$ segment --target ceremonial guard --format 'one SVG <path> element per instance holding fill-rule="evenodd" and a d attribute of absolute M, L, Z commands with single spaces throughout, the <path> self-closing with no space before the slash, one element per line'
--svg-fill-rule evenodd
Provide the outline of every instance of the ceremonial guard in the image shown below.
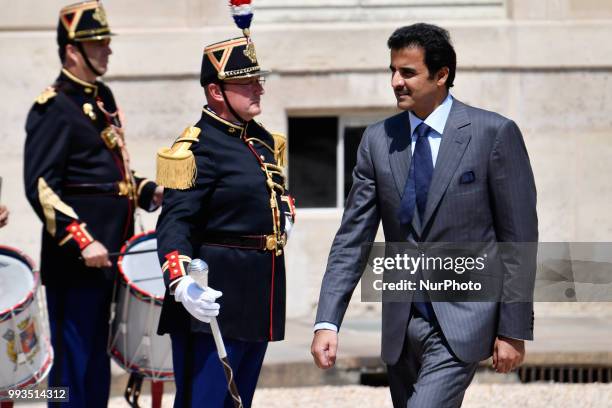
<path fill-rule="evenodd" d="M 170 333 L 177 392 L 174 406 L 213 407 L 234 406 L 208 323 L 211 317 L 217 316 L 237 387 L 245 407 L 250 406 L 268 342 L 283 340 L 285 325 L 285 281 L 284 248 L 289 230 L 294 220 L 293 202 L 288 194 L 284 172 L 285 158 L 285 136 L 271 133 L 253 119 L 261 110 L 260 102 L 266 71 L 260 70 L 253 42 L 246 30 L 245 36 L 209 45 L 204 50 L 200 81 L 208 101 L 197 124 L 185 129 L 170 148 L 161 149 L 158 154 L 158 183 L 165 187 L 164 203 L 157 227 L 159 255 L 167 290 L 160 320 L 159 334 Z M 209 265 L 209 288 L 204 290 L 188 275 L 189 263 L 197 257 Z"/>
<path fill-rule="evenodd" d="M 69 387 L 69 407 L 106 407 L 110 385 L 110 362 L 106 351 L 109 313 L 116 267 L 110 262 L 109 253 L 116 252 L 133 233 L 133 219 L 135 206 L 153 211 L 161 202 L 164 190 L 152 181 L 138 177 L 130 170 L 119 111 L 110 89 L 97 78 L 106 73 L 110 48 L 110 32 L 104 8 L 95 0 L 67 6 L 61 10 L 57 32 L 60 59 L 63 67 L 57 80 L 37 97 L 27 119 L 24 165 L 25 188 L 28 200 L 44 224 L 42 236 L 41 273 L 46 292 L 55 360 L 48 379 L 50 387 Z"/>

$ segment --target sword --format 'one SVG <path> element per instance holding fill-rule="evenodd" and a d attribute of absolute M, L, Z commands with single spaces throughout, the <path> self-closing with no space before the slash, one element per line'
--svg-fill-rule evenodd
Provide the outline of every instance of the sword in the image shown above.
<path fill-rule="evenodd" d="M 218 353 L 219 359 L 223 367 L 228 384 L 228 389 L 233 400 L 234 406 L 236 408 L 244 408 L 233 376 L 233 372 L 228 360 L 226 350 L 216 317 L 211 317 L 210 325 L 214 340 Z M 189 274 L 202 289 L 206 289 L 208 282 L 208 265 L 202 259 L 193 259 L 189 266 Z"/>

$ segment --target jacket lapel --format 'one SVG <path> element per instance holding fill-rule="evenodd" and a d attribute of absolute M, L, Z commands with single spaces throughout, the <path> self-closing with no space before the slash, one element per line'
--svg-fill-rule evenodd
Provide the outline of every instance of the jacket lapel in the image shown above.
<path fill-rule="evenodd" d="M 411 134 L 409 117 L 408 112 L 403 112 L 392 117 L 385 121 L 384 126 L 387 138 L 390 166 L 398 193 L 401 199 L 403 195 L 405 184 L 408 177 L 412 157 L 411 146 Z"/>
<path fill-rule="evenodd" d="M 446 190 L 458 166 L 469 143 L 471 137 L 470 128 L 470 122 L 465 107 L 462 103 L 455 99 L 452 106 L 444 131 L 428 195 L 425 213 L 423 218 L 422 227 L 426 227 Z"/>

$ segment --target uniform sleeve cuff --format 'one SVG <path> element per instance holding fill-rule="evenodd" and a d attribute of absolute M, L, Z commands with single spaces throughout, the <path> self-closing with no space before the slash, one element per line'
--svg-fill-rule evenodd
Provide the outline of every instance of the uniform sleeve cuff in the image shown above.
<path fill-rule="evenodd" d="M 153 198 L 157 184 L 153 181 L 148 179 L 144 179 L 139 182 L 137 190 L 138 204 L 139 207 L 148 211 L 153 211 L 159 207 L 153 204 Z"/>
<path fill-rule="evenodd" d="M 95 240 L 93 238 L 86 228 L 86 223 L 80 223 L 75 220 L 64 229 L 68 232 L 68 235 L 61 241 L 59 245 L 61 246 L 72 240 L 77 244 L 80 250 L 82 250 L 92 243 Z"/>
<path fill-rule="evenodd" d="M 162 266 L 162 271 L 168 283 L 168 288 L 175 288 L 175 281 L 187 275 L 186 271 L 188 266 L 191 261 L 191 258 L 185 255 L 181 255 L 178 250 L 176 250 L 169 253 L 164 256 L 166 260 Z"/>
<path fill-rule="evenodd" d="M 285 195 L 281 197 L 282 201 L 286 202 L 288 211 L 291 218 L 294 223 L 295 221 L 296 214 L 295 203 L 295 199 L 290 195 Z"/>

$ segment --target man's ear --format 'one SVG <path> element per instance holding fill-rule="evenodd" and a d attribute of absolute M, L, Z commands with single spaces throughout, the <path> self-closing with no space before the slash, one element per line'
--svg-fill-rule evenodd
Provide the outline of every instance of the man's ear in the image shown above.
<path fill-rule="evenodd" d="M 78 62 L 79 58 L 78 54 L 80 54 L 80 53 L 77 47 L 73 44 L 66 44 L 65 47 L 65 61 L 70 63 L 75 64 Z"/>
<path fill-rule="evenodd" d="M 450 72 L 448 67 L 441 67 L 436 74 L 436 81 L 438 86 L 445 86 L 446 83 L 448 79 L 449 73 Z"/>
<path fill-rule="evenodd" d="M 216 101 L 223 102 L 224 98 L 222 93 L 220 84 L 216 83 L 210 83 L 205 86 L 205 89 L 206 95 Z"/>

